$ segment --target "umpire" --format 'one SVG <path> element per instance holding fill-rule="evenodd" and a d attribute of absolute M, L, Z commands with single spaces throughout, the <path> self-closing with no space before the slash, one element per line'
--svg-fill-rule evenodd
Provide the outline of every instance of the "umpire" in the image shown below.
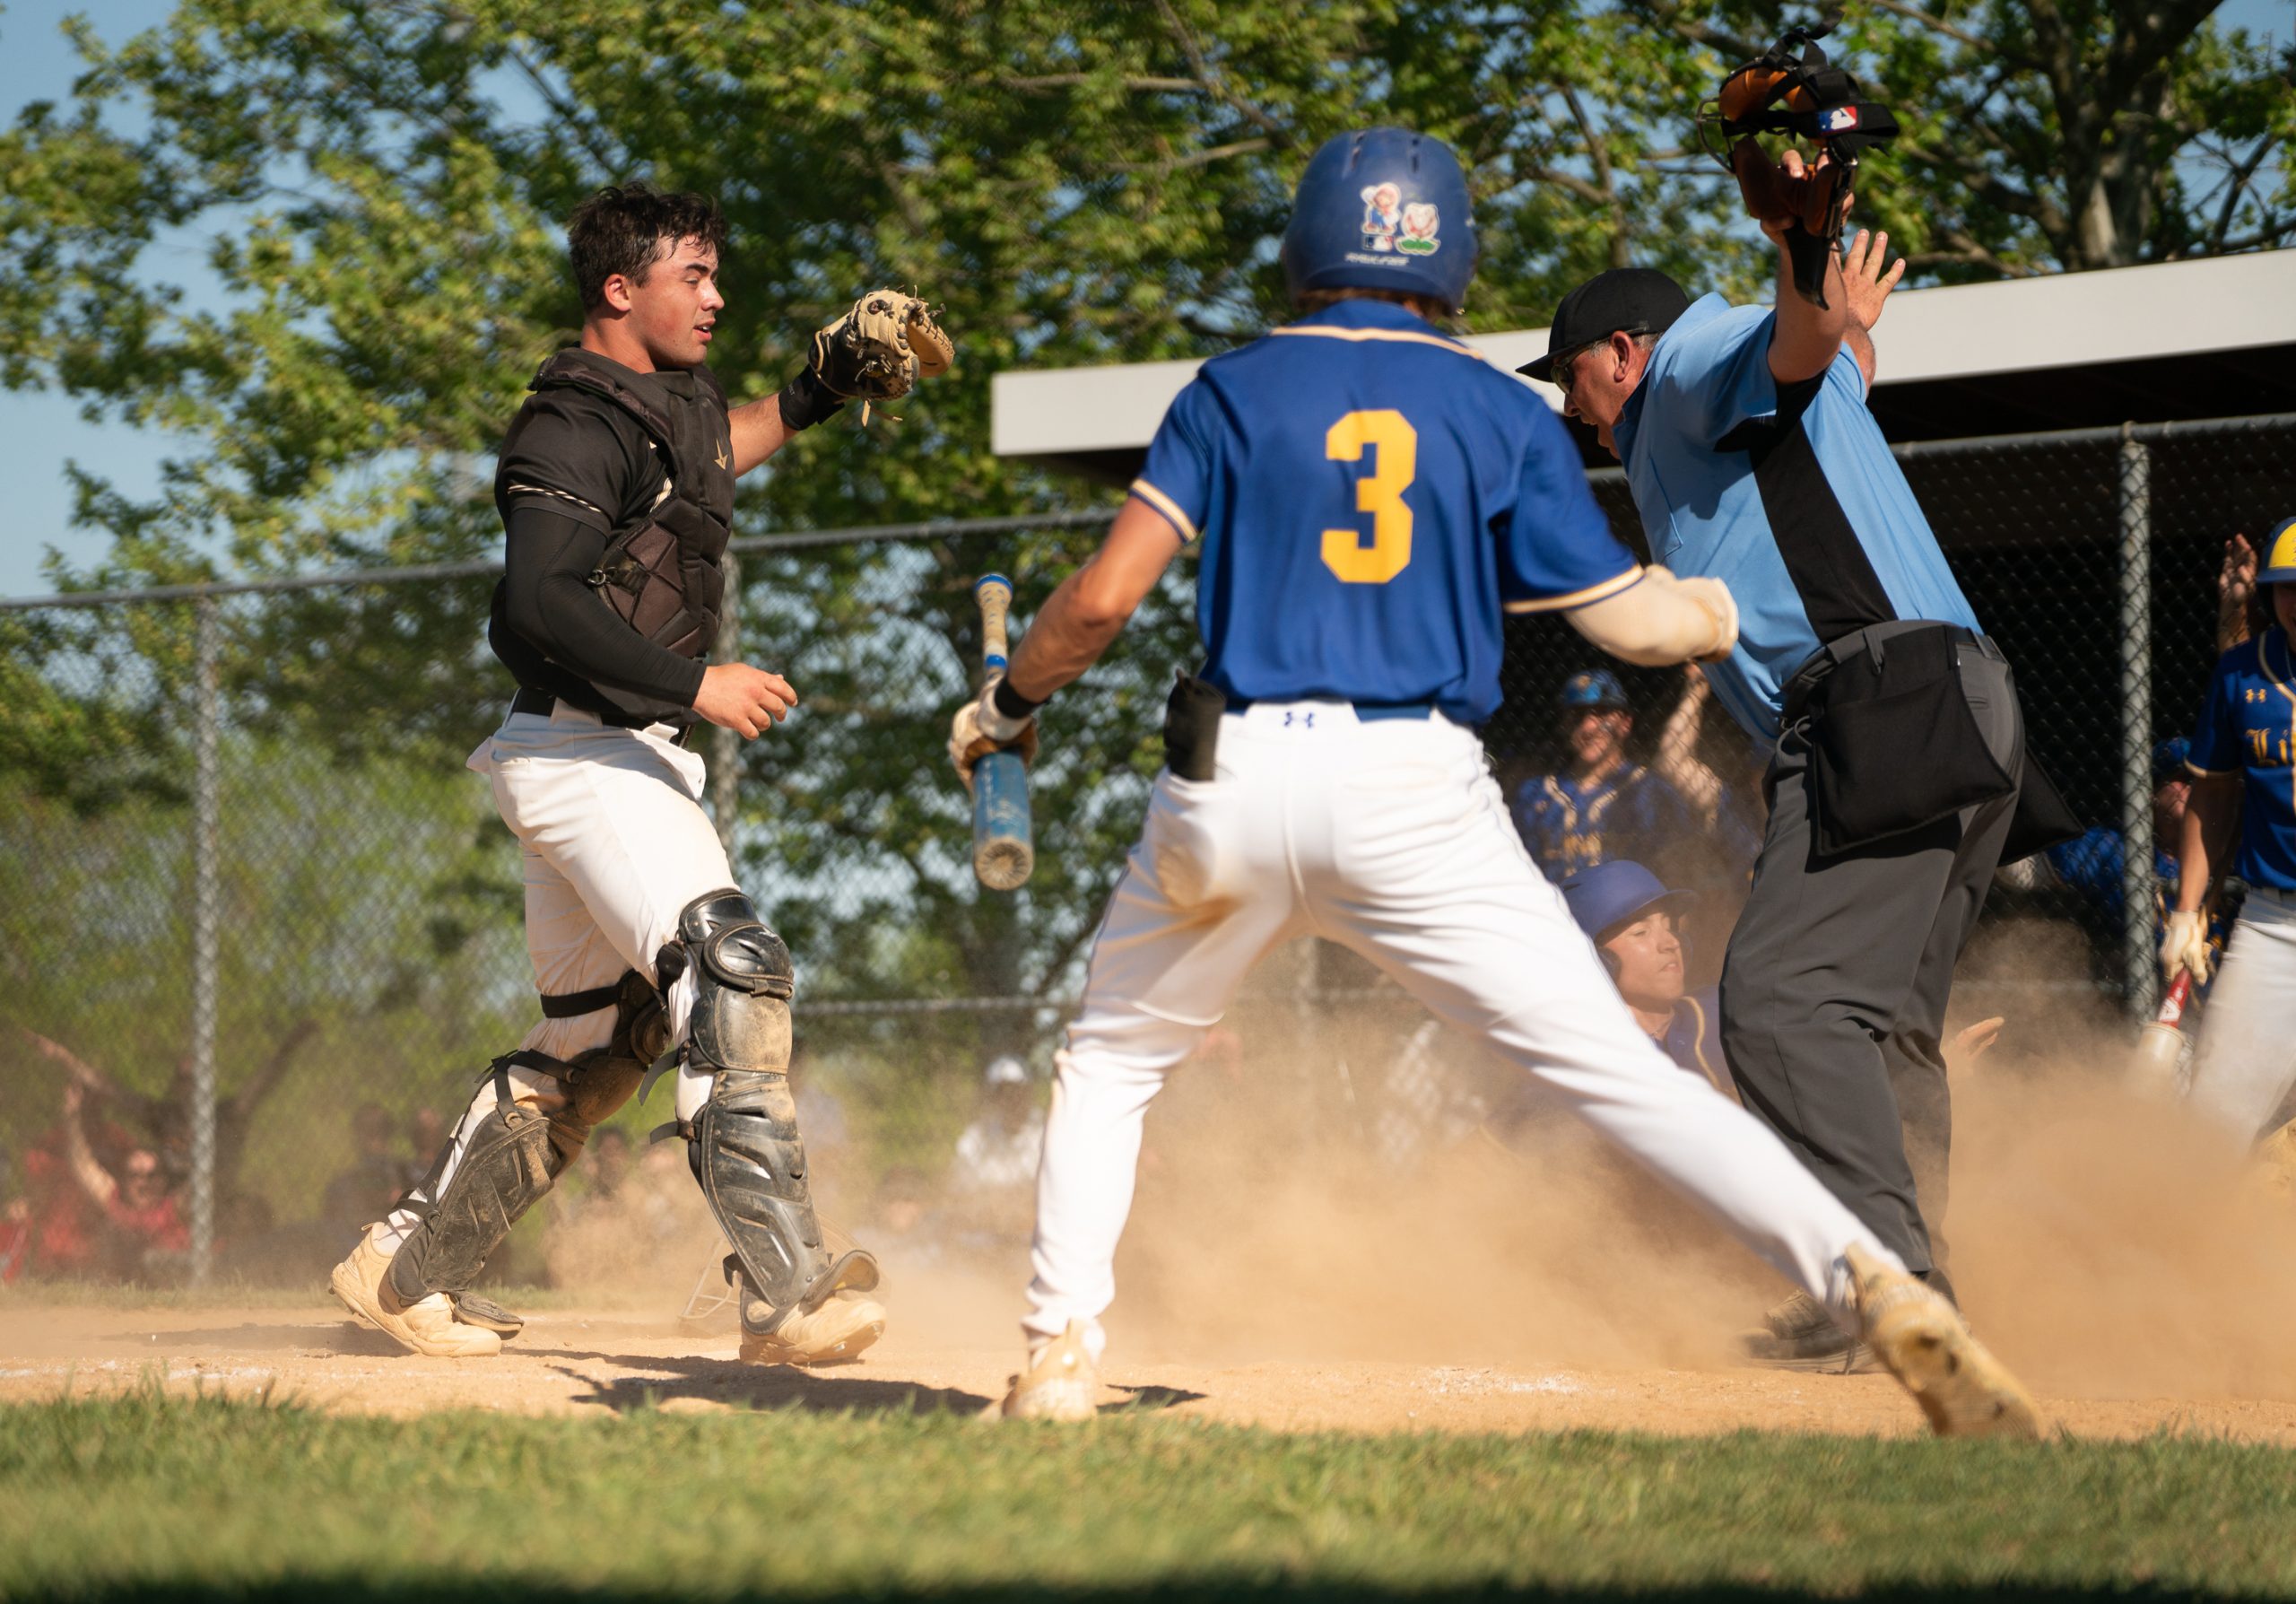
<path fill-rule="evenodd" d="M 2047 844 L 2066 821 L 2052 789 L 2026 766 L 2019 702 L 2004 654 L 1984 635 L 1866 403 L 1875 365 L 1869 333 L 1904 265 L 1883 271 L 1887 238 L 1857 233 L 1845 255 L 1831 252 L 1822 307 L 1796 292 L 1783 222 L 1763 223 L 1780 257 L 1777 306 L 1734 307 L 1716 293 L 1692 302 L 1674 281 L 1651 269 L 1613 269 L 1578 287 L 1556 309 L 1547 355 L 1520 370 L 1561 387 L 1567 405 L 1623 464 L 1657 563 L 1726 581 L 1741 610 L 1741 641 L 1728 660 L 1706 667 L 1718 700 L 1772 756 L 1764 781 L 1770 811 L 1752 890 L 1725 959 L 1720 994 L 1723 1046 L 1743 1095 L 1844 1205 L 1931 1286 L 1952 1296 L 1931 1228 L 1945 1211 L 1951 1113 L 1941 1042 L 1952 976 L 2029 788 L 2016 856 Z"/>

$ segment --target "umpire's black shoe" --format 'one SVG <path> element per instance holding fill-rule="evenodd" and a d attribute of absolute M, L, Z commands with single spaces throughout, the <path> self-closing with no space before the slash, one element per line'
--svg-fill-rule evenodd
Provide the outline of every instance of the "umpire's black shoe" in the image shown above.
<path fill-rule="evenodd" d="M 1868 1347 L 1842 1329 L 1822 1304 L 1798 1290 L 1765 1313 L 1761 1330 L 1748 1333 L 1740 1339 L 1746 1364 L 1761 1367 L 1808 1372 L 1857 1373 L 1880 1368 Z"/>

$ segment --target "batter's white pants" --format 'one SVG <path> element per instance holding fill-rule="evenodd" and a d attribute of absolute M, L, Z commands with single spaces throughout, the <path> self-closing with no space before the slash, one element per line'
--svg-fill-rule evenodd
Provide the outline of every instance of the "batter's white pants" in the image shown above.
<path fill-rule="evenodd" d="M 467 767 L 490 778 L 498 811 L 522 847 L 526 933 L 536 989 L 552 995 L 612 985 L 630 968 L 654 981 L 656 955 L 675 937 L 679 914 L 694 898 L 736 885 L 719 838 L 700 803 L 707 776 L 700 755 L 675 745 L 666 725 L 637 731 L 604 725 L 596 716 L 561 702 L 551 715 L 515 712 L 472 754 Z M 517 1045 L 564 1060 L 608 1043 L 616 1019 L 611 1005 L 587 1015 L 539 1021 Z M 471 1136 L 497 1102 L 491 1077 L 481 1082 L 455 1133 L 439 1188 L 450 1178 Z M 516 1100 L 549 1113 L 563 1100 L 556 1080 L 516 1068 L 509 1073 Z M 686 1035 L 697 976 L 690 967 L 667 995 L 675 1040 Z M 710 1076 L 681 1070 L 675 1107 L 681 1119 L 696 1114 L 709 1093 Z M 411 1209 L 399 1209 L 370 1234 L 379 1250 L 393 1252 L 420 1218 Z"/>
<path fill-rule="evenodd" d="M 1190 1055 L 1260 956 L 1294 937 L 1322 936 L 1371 959 L 1447 1024 L 1480 1034 L 1596 1129 L 1694 1202 L 1856 1329 L 1844 1248 L 1855 1242 L 1883 1262 L 1898 1263 L 1754 1117 L 1667 1059 L 1636 1024 L 1587 941 L 1523 849 L 1475 737 L 1442 719 L 1360 720 L 1345 703 L 1258 704 L 1221 720 L 1215 780 L 1200 783 L 1162 775 L 1092 951 L 1083 1007 L 1060 1053 L 1041 1165 L 1026 1333 L 1039 1344 L 1082 1320 L 1096 1349 L 1099 1318 L 1114 1298 L 1113 1257 L 1132 1201 L 1144 1112 L 1170 1071 Z"/>
<path fill-rule="evenodd" d="M 2220 972 L 2208 994 L 2189 1096 L 2196 1109 L 2245 1143 L 2257 1138 L 2265 1122 L 2278 1110 L 2296 1076 L 2296 894 L 2261 887 L 2252 889 L 2225 948 Z"/>

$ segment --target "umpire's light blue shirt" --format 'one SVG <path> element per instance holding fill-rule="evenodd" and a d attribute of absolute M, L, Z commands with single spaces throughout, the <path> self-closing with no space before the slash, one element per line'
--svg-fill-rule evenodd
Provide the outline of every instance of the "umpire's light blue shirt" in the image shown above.
<path fill-rule="evenodd" d="M 1761 744 L 1776 739 L 1784 684 L 1822 645 L 1876 622 L 1919 618 L 1979 627 L 1866 404 L 1863 374 L 1847 346 L 1821 378 L 1780 389 L 1768 364 L 1775 313 L 1766 307 L 1734 307 L 1712 293 L 1693 303 L 1656 344 L 1643 378 L 1614 426 L 1613 434 L 1656 560 L 1680 574 L 1714 576 L 1726 583 L 1740 607 L 1741 640 L 1728 661 L 1706 668 L 1719 701 Z"/>

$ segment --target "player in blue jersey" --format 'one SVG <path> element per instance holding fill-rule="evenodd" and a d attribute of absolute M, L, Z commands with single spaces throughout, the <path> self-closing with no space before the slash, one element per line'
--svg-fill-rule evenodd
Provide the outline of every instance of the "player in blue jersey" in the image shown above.
<path fill-rule="evenodd" d="M 1662 851 L 1686 842 L 1700 833 L 1703 824 L 1684 797 L 1648 765 L 1630 762 L 1625 746 L 1634 720 L 1616 675 L 1599 669 L 1571 676 L 1558 694 L 1557 703 L 1568 762 L 1561 771 L 1526 780 L 1517 792 L 1512 809 L 1518 831 L 1545 877 L 1557 883 L 1603 863 L 1622 859 L 1657 861 Z"/>
<path fill-rule="evenodd" d="M 2193 1104 L 2245 1143 L 2255 1138 L 2296 1081 L 2296 519 L 2290 519 L 2266 537 L 2257 583 L 2267 589 L 2273 625 L 2223 655 L 2215 668 L 2188 760 L 2196 777 L 2187 813 L 2177 902 L 2163 938 L 2161 960 L 2170 981 L 2187 970 L 2204 981 L 2210 972 L 2205 902 L 2212 883 L 2230 867 L 2250 887 L 2213 986 L 2189 1094 Z M 2229 851 L 2236 825 L 2239 835 L 2237 857 Z"/>
<path fill-rule="evenodd" d="M 1261 955 L 1297 936 L 1334 939 L 1380 966 L 1449 1024 L 1478 1034 L 1596 1130 L 1688 1196 L 1891 1356 L 1939 1431 L 2032 1433 L 2034 1407 L 1942 1299 L 1914 1279 L 1751 1115 L 1668 1061 L 1637 1024 L 1516 836 L 1472 727 L 1497 708 L 1503 613 L 1556 612 L 1614 656 L 1651 664 L 1719 657 L 1736 631 L 1726 588 L 1641 568 L 1604 523 L 1565 431 L 1536 397 L 1435 325 L 1461 303 L 1477 251 L 1464 175 L 1439 143 L 1392 127 L 1338 137 L 1316 153 L 1302 179 L 1283 257 L 1300 319 L 1209 362 L 1174 402 L 1102 549 L 1046 601 L 1003 676 L 957 714 L 949 745 L 960 772 L 996 747 L 1030 747 L 1037 707 L 1095 661 L 1176 554 L 1196 548 L 1204 673 L 1176 686 L 1166 726 L 1166 767 L 1093 948 L 1083 1002 L 1061 1053 L 1042 1159 L 1026 1329 L 1031 1357 L 1004 1405 L 1007 1415 L 1076 1417 L 1091 1414 L 1116 1247 L 1130 1207 L 1145 1111 L 1168 1073 L 1189 1056 Z M 1414 249 L 1380 249 L 1365 200 L 1392 184 Z M 1409 1293 L 1366 1275 L 1365 1319 L 1385 1321 Z"/>
<path fill-rule="evenodd" d="M 1864 231 L 1827 270 L 1823 307 L 1795 290 L 1784 223 L 1763 224 L 1780 248 L 1777 305 L 1735 307 L 1712 293 L 1694 302 L 1665 275 L 1631 267 L 1602 274 L 1566 296 L 1552 321 L 1549 353 L 1523 370 L 1553 382 L 1622 464 L 1655 557 L 1687 573 L 1723 578 L 1741 607 L 1742 635 L 1728 660 L 1706 667 L 1718 699 L 1773 757 L 1764 782 L 1772 804 L 1752 888 L 1724 961 L 1723 1039 L 1742 1094 L 1858 1218 L 1930 1284 L 1952 1295 L 1931 1233 L 1944 1212 L 1951 1117 L 1942 1037 L 1953 969 L 2016 822 L 2020 857 L 2079 828 L 2057 807 L 2047 824 L 2019 816 L 2029 783 L 2036 816 L 2054 791 L 2029 780 L 2019 702 L 2005 658 L 1979 625 L 1865 401 L 1874 371 L 1870 330 L 1902 271 Z"/>

